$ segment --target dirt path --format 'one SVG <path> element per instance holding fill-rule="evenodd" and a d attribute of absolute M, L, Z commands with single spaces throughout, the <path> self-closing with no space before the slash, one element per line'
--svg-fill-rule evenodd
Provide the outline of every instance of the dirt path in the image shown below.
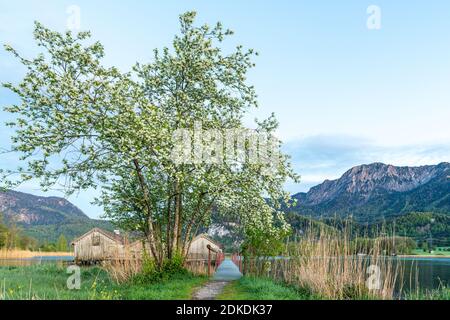
<path fill-rule="evenodd" d="M 226 285 L 231 281 L 236 280 L 242 277 L 242 275 L 236 265 L 229 259 L 225 259 L 214 274 L 213 280 L 207 283 L 202 287 L 195 291 L 192 298 L 195 300 L 214 300 L 216 296 L 220 294 L 223 290 Z"/>
<path fill-rule="evenodd" d="M 211 281 L 207 283 L 193 294 L 193 300 L 214 300 L 216 296 L 220 294 L 223 290 L 225 286 L 230 282 L 228 281 Z"/>

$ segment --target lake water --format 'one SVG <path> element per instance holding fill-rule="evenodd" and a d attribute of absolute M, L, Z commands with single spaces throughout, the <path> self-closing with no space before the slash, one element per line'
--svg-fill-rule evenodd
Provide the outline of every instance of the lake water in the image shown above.
<path fill-rule="evenodd" d="M 399 259 L 404 267 L 404 289 L 408 290 L 411 284 L 412 289 L 415 289 L 417 279 L 418 286 L 422 289 L 436 289 L 441 285 L 450 286 L 450 258 L 399 258 Z"/>
<path fill-rule="evenodd" d="M 422 289 L 433 289 L 437 288 L 441 285 L 450 286 L 450 258 L 392 258 L 402 263 L 403 268 L 404 290 L 415 289 L 417 284 Z M 0 259 L 0 267 L 5 266 L 26 266 L 45 263 L 53 263 L 62 265 L 73 261 L 74 257 L 66 256 L 43 256 L 24 259 Z"/>

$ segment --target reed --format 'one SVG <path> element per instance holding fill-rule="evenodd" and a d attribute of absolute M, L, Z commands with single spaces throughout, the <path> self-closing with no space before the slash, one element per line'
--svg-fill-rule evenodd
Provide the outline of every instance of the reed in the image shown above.
<path fill-rule="evenodd" d="M 292 246 L 286 254 L 288 257 L 246 259 L 244 271 L 257 276 L 266 276 L 308 290 L 311 294 L 328 299 L 393 299 L 401 290 L 402 267 L 393 258 L 382 255 L 381 240 L 375 240 L 365 256 L 356 255 L 354 244 L 351 240 L 351 233 L 349 229 L 338 232 L 331 231 L 327 228 L 320 227 L 319 230 L 311 226 L 304 236 Z"/>
<path fill-rule="evenodd" d="M 0 249 L 0 259 L 21 259 L 32 258 L 38 256 L 73 256 L 73 252 L 49 252 L 31 251 L 27 250 L 11 249 Z"/>
<path fill-rule="evenodd" d="M 184 264 L 187 270 L 193 274 L 196 275 L 208 275 L 208 260 L 206 259 L 193 259 L 191 260 L 186 260 Z"/>
<path fill-rule="evenodd" d="M 131 250 L 129 246 L 125 246 L 123 251 L 118 251 L 114 254 L 112 258 L 103 262 L 102 265 L 106 270 L 109 274 L 112 279 L 118 284 L 126 282 L 138 274 L 142 272 L 142 265 L 143 267 L 142 257 L 137 257 L 135 251 Z"/>
<path fill-rule="evenodd" d="M 124 249 L 117 253 L 112 258 L 107 260 L 102 263 L 103 268 L 107 271 L 112 279 L 118 284 L 128 282 L 134 278 L 147 275 L 146 280 L 150 281 L 153 278 L 164 278 L 168 276 L 167 273 L 186 271 L 195 276 L 203 276 L 208 274 L 208 259 L 188 259 L 180 262 L 180 268 L 167 265 L 161 270 L 158 269 L 145 249 L 142 255 L 137 255 L 136 251 L 132 250 L 126 245 Z M 215 261 L 213 261 L 213 269 L 215 266 Z"/>

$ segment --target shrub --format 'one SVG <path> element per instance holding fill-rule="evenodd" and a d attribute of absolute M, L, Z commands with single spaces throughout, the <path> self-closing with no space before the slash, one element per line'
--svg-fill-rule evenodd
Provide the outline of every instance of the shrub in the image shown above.
<path fill-rule="evenodd" d="M 142 271 L 133 276 L 132 282 L 140 284 L 151 283 L 161 281 L 165 281 L 179 276 L 188 274 L 188 272 L 184 266 L 183 259 L 181 255 L 175 255 L 172 259 L 163 261 L 163 263 L 160 267 L 156 265 L 155 261 L 146 255 L 143 258 Z"/>

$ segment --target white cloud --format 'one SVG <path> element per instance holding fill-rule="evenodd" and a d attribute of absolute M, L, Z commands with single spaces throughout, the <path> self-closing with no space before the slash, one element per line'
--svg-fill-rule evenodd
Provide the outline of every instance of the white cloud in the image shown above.
<path fill-rule="evenodd" d="M 389 146 L 379 145 L 371 141 L 357 137 L 337 135 L 333 136 L 319 135 L 289 142 L 284 147 L 285 152 L 291 155 L 294 169 L 301 175 L 301 183 L 296 185 L 291 183 L 286 184 L 290 192 L 307 191 L 310 187 L 320 183 L 327 179 L 330 180 L 338 178 L 353 166 L 378 162 L 400 166 L 410 166 L 431 165 L 450 161 L 450 143 L 444 144 L 418 144 L 398 146 Z"/>

